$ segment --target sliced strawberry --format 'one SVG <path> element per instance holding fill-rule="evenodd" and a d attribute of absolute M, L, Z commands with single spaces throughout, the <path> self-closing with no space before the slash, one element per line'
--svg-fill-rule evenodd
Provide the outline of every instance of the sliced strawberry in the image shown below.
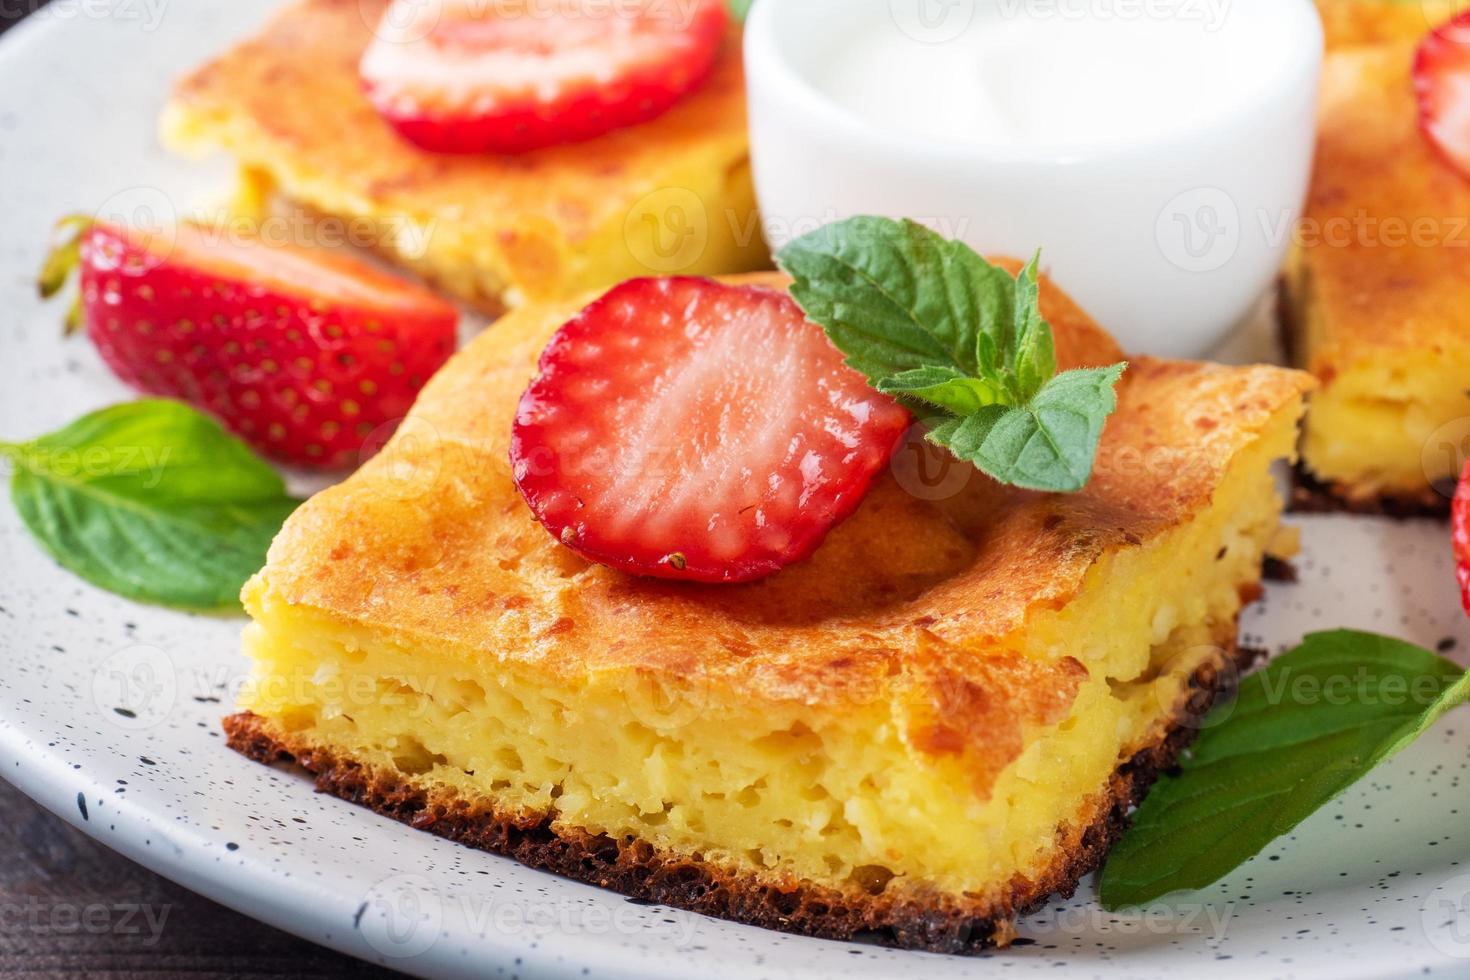
<path fill-rule="evenodd" d="M 558 539 L 588 558 L 635 574 L 707 582 L 740 582 L 761 578 L 812 554 L 830 529 L 853 512 L 909 424 L 909 414 L 891 399 L 872 390 L 786 293 L 766 288 L 731 286 L 698 278 L 638 279 L 615 288 L 563 326 L 541 356 L 539 376 L 523 395 L 514 425 L 510 452 L 516 484 L 539 520 Z"/>
<path fill-rule="evenodd" d="M 60 245 L 41 276 L 43 295 L 57 291 L 73 266 L 80 265 L 80 318 L 103 359 L 121 379 L 147 393 L 179 398 L 213 414 L 252 444 L 283 461 L 320 468 L 341 468 L 354 464 L 368 436 L 406 415 L 420 387 L 453 352 L 458 317 L 455 308 L 431 294 L 342 255 L 275 245 L 186 223 L 160 234 L 68 219 L 76 237 Z"/>
<path fill-rule="evenodd" d="M 1459 584 L 1464 608 L 1470 614 L 1470 463 L 1467 463 L 1458 485 L 1452 504 L 1452 541 L 1456 567 L 1457 580 Z"/>
<path fill-rule="evenodd" d="M 429 151 L 452 153 L 516 153 L 587 139 L 659 116 L 709 76 L 730 22 L 725 0 L 634 0 L 618 3 L 595 0 L 394 0 L 385 12 L 360 65 L 365 91 L 378 112 L 408 140 Z"/>
<path fill-rule="evenodd" d="M 1413 73 L 1419 108 L 1421 129 L 1451 166 L 1463 175 L 1470 176 L 1470 10 L 1431 32 L 1421 43 L 1416 56 Z"/>

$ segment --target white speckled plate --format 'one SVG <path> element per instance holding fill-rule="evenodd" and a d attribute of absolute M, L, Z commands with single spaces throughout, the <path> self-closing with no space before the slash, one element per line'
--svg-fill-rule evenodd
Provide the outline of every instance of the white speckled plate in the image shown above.
<path fill-rule="evenodd" d="M 1458 711 L 1421 742 L 1217 887 L 1146 915 L 1115 917 L 1098 910 L 1090 885 L 1029 921 L 1023 946 L 977 959 L 946 958 L 789 937 L 629 901 L 415 832 L 314 792 L 304 777 L 251 764 L 224 749 L 218 724 L 242 671 L 236 620 L 190 616 L 139 606 L 99 592 L 60 570 L 34 546 L 7 504 L 0 507 L 0 761 L 4 777 L 103 842 L 193 889 L 303 937 L 413 973 L 442 976 L 773 977 L 932 978 L 1052 974 L 1064 969 L 1096 977 L 1403 977 L 1426 974 L 1470 976 L 1470 716 Z M 39 305 L 31 283 L 53 220 L 65 212 L 95 210 L 118 195 L 177 208 L 224 188 L 224 170 L 204 171 L 168 157 L 154 139 L 155 118 L 170 78 L 251 28 L 271 5 L 260 0 L 119 0 L 111 6 L 66 1 L 22 25 L 0 44 L 0 438 L 17 439 L 58 427 L 82 412 L 129 397 L 82 341 L 61 341 L 58 309 Z M 1467 650 L 1470 625 L 1458 610 L 1442 525 L 1307 517 L 1300 584 L 1275 586 L 1244 623 L 1251 642 L 1277 650 L 1316 628 L 1342 625 L 1382 630 L 1431 646 Z"/>

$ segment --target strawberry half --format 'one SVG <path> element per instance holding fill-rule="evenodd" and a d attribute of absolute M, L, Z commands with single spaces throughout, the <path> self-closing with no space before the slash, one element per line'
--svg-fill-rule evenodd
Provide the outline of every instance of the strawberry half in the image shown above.
<path fill-rule="evenodd" d="M 785 292 L 753 286 L 732 286 L 697 278 L 637 279 L 615 288 L 563 326 L 541 356 L 540 372 L 520 401 L 509 450 L 516 484 L 540 522 L 563 543 L 592 560 L 636 574 L 704 582 L 741 582 L 761 578 L 812 554 L 830 529 L 853 512 L 909 424 L 908 412 L 870 387 Z"/>
<path fill-rule="evenodd" d="M 426 150 L 448 153 L 516 153 L 588 139 L 659 116 L 709 76 L 730 23 L 726 0 L 633 0 L 616 4 L 597 0 L 394 0 L 385 12 L 359 67 L 364 87 L 374 107 L 404 138 Z"/>
<path fill-rule="evenodd" d="M 57 292 L 77 265 L 81 267 L 78 318 L 106 363 L 123 380 L 144 392 L 181 399 L 214 415 L 251 444 L 285 462 L 327 469 L 354 466 L 368 436 L 405 416 L 421 387 L 455 349 L 457 310 L 432 294 L 342 255 L 269 244 L 233 234 L 216 235 L 187 222 L 166 233 L 148 233 L 84 219 L 66 219 L 73 236 L 55 250 L 42 274 L 42 295 Z"/>
<path fill-rule="evenodd" d="M 1470 10 L 1431 32 L 1421 43 L 1416 54 L 1413 75 L 1419 108 L 1421 129 L 1449 164 L 1465 176 L 1470 176 Z"/>
<path fill-rule="evenodd" d="M 1462 601 L 1466 612 L 1470 614 L 1470 463 L 1467 463 L 1456 490 L 1452 504 L 1452 541 L 1456 567 L 1457 580 L 1461 591 Z"/>

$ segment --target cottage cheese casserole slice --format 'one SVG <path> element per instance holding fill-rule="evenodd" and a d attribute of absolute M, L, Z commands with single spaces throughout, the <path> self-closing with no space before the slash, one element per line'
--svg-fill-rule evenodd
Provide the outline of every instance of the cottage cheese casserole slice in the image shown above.
<path fill-rule="evenodd" d="M 1315 171 L 1306 212 L 1285 278 L 1287 338 L 1296 362 L 1322 381 L 1307 420 L 1302 452 L 1304 471 L 1338 503 L 1358 510 L 1434 511 L 1447 509 L 1448 499 L 1434 484 L 1457 477 L 1464 458 L 1463 440 L 1470 435 L 1470 335 L 1462 325 L 1470 288 L 1470 181 L 1450 167 L 1420 131 L 1411 72 L 1416 50 L 1412 42 L 1358 47 L 1334 53 L 1326 59 Z"/>
<path fill-rule="evenodd" d="M 181 80 L 163 117 L 164 140 L 172 147 L 193 156 L 224 150 L 237 161 L 242 173 L 241 213 L 264 212 L 281 197 L 346 225 L 354 240 L 372 240 L 383 254 L 465 301 L 491 313 L 526 302 L 571 295 L 636 276 L 736 272 L 768 266 L 750 173 L 740 37 L 731 33 L 711 77 L 661 117 L 584 142 L 514 155 L 446 155 L 426 152 L 406 142 L 376 113 L 363 91 L 358 67 L 388 0 L 294 0 L 256 35 Z"/>
<path fill-rule="evenodd" d="M 506 451 L 516 404 L 549 337 L 579 306 L 568 303 L 523 308 L 484 333 L 435 378 L 392 445 L 344 484 L 314 497 L 289 521 L 245 595 L 252 676 L 227 727 L 233 747 L 264 762 L 298 760 L 325 790 L 432 832 L 641 898 L 775 928 L 840 939 L 875 929 L 901 946 L 954 953 L 1010 941 L 1014 917 L 1092 870 L 1156 770 L 1169 765 L 1236 659 L 1236 615 L 1258 594 L 1263 555 L 1282 540 L 1272 462 L 1291 455 L 1308 377 L 1286 369 L 1136 360 L 1124 378 L 1091 486 L 1071 497 L 1005 489 L 969 469 L 921 478 L 909 449 L 811 559 L 751 585 L 701 586 L 639 579 L 581 560 L 538 526 L 514 486 Z M 1047 282 L 1041 306 L 1055 328 L 1062 369 L 1117 361 L 1116 344 Z"/>

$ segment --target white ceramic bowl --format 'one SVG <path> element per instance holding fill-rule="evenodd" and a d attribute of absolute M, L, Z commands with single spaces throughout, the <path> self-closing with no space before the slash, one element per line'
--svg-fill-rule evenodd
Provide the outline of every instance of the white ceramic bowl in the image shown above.
<path fill-rule="evenodd" d="M 1170 356 L 1202 356 L 1251 309 L 1277 276 L 1305 195 L 1310 170 L 1323 32 L 1312 0 L 758 0 L 747 24 L 746 54 L 754 170 L 766 231 L 775 247 L 818 226 L 856 213 L 916 218 L 991 255 L 1029 256 L 1039 246 L 1048 272 L 1133 352 Z M 945 44 L 974 42 L 974 32 L 1006 28 L 1000 19 L 1102 17 L 1125 25 L 1129 11 L 1157 35 L 1160 17 L 1199 18 L 1191 29 L 1221 32 L 1229 70 L 1181 70 L 1164 45 L 1145 48 L 1143 71 L 1157 71 L 1159 86 L 1184 86 L 1208 96 L 1167 118 L 1142 121 L 1143 137 L 1114 134 L 1071 140 L 1064 122 L 1043 141 L 957 141 L 932 132 L 936 112 L 962 112 L 967 92 L 940 92 L 914 101 L 914 116 L 932 131 L 878 122 L 836 98 L 826 78 L 835 50 L 875 31 L 892 32 L 922 57 L 937 58 Z"/>

